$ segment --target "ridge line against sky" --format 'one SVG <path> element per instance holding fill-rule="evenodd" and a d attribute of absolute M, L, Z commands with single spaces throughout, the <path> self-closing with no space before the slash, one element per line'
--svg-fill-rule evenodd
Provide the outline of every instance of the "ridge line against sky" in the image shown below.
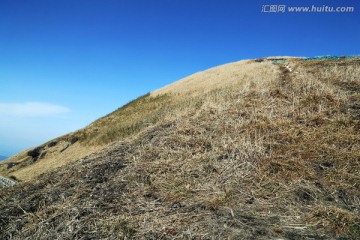
<path fill-rule="evenodd" d="M 155 1 L 139 0 L 51 0 L 1 0 L 0 8 L 0 155 L 10 156 L 24 149 L 38 145 L 53 138 L 86 126 L 96 119 L 113 111 L 130 100 L 199 71 L 230 62 L 269 56 L 309 56 L 332 55 L 356 55 L 360 53 L 360 2 L 352 0 L 343 1 L 333 0 L 284 0 L 254 1 L 222 0 L 159 0 Z M 269 6 L 352 6 L 356 11 L 345 13 L 319 13 L 261 12 Z"/>

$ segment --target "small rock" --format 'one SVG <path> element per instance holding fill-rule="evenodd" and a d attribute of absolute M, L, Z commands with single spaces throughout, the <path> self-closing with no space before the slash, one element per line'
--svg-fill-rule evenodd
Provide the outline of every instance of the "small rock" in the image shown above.
<path fill-rule="evenodd" d="M 76 137 L 75 137 L 70 140 L 70 144 L 72 144 L 76 143 L 79 139 Z"/>
<path fill-rule="evenodd" d="M 35 158 L 39 156 L 41 152 L 42 148 L 43 147 L 38 147 L 34 149 L 29 151 L 27 154 L 29 156 Z"/>
<path fill-rule="evenodd" d="M 16 163 L 12 162 L 9 162 L 7 165 L 7 169 L 11 169 L 12 167 L 16 166 Z"/>
<path fill-rule="evenodd" d="M 57 141 L 53 141 L 51 142 L 46 146 L 51 147 L 52 147 L 56 146 L 58 142 Z"/>

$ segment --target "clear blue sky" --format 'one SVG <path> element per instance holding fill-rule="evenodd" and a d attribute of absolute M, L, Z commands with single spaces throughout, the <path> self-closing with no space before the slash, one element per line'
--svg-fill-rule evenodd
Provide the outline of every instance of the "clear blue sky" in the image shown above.
<path fill-rule="evenodd" d="M 127 102 L 141 95 L 175 81 L 190 74 L 218 65 L 243 59 L 277 55 L 308 56 L 329 55 L 360 55 L 360 0 L 301 0 L 250 0 L 246 1 L 234 0 L 70 0 L 0 0 L 0 154 L 9 156 L 29 147 L 35 146 L 55 137 L 83 127 L 100 117 L 116 109 Z M 261 13 L 264 4 L 268 5 L 305 6 L 351 6 L 356 9 L 354 13 Z"/>

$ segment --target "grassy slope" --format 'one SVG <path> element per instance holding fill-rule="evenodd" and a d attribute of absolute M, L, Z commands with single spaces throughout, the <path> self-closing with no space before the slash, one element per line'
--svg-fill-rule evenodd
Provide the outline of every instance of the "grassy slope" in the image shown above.
<path fill-rule="evenodd" d="M 46 172 L 68 164 L 79 159 L 94 153 L 99 152 L 113 142 L 121 140 L 136 135 L 141 131 L 165 118 L 171 118 L 196 107 L 203 102 L 203 96 L 211 91 L 217 91 L 218 87 L 224 84 L 223 80 L 227 80 L 225 86 L 230 87 L 235 85 L 239 88 L 248 84 L 253 81 L 261 81 L 265 78 L 275 79 L 277 69 L 269 63 L 258 64 L 250 63 L 247 61 L 240 61 L 240 62 L 229 64 L 211 69 L 204 72 L 197 73 L 191 76 L 150 94 L 147 94 L 129 103 L 110 114 L 96 121 L 87 127 L 76 132 L 65 135 L 51 141 L 55 141 L 59 143 L 51 147 L 46 143 L 40 146 L 44 148 L 41 152 L 46 152 L 45 156 L 35 160 L 27 155 L 29 149 L 24 151 L 8 159 L 0 164 L 0 174 L 7 177 L 11 177 L 21 180 L 30 180 L 39 175 Z M 78 138 L 79 142 L 72 144 L 64 151 L 62 151 L 69 143 L 74 138 Z M 12 167 L 8 168 L 10 162 Z"/>
<path fill-rule="evenodd" d="M 302 62 L 294 59 L 286 62 L 292 71 L 282 65 L 275 65 L 270 62 L 260 62 L 244 61 L 215 68 L 196 74 L 150 94 L 102 119 L 74 134 L 81 139 L 68 149 L 79 145 L 83 148 L 102 145 L 118 139 L 122 140 L 107 147 L 98 153 L 38 177 L 36 181 L 20 184 L 10 189 L 1 189 L 0 212 L 0 239 L 14 235 L 21 240 L 28 237 L 39 239 L 60 238 L 77 239 L 83 237 L 105 238 L 166 239 L 178 238 L 183 239 L 328 239 L 341 238 L 356 239 L 360 232 L 360 176 L 360 139 L 359 135 L 360 103 L 360 64 L 358 59 L 336 61 L 332 60 Z"/>

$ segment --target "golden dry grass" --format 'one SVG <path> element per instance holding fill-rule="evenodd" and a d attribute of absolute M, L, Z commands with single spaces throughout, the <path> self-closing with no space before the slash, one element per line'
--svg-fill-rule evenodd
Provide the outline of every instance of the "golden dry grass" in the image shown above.
<path fill-rule="evenodd" d="M 59 145 L 48 150 L 50 150 L 44 158 L 34 164 L 24 164 L 31 161 L 27 155 L 29 149 L 3 162 L 0 166 L 0 174 L 8 177 L 13 176 L 20 180 L 29 180 L 49 170 L 52 170 L 95 152 L 114 142 L 133 136 L 164 119 L 177 117 L 203 104 L 207 104 L 206 99 L 211 105 L 212 99 L 220 97 L 215 93 L 224 88 L 237 88 L 246 91 L 249 87 L 260 86 L 266 90 L 266 84 L 277 79 L 278 72 L 278 68 L 269 62 L 257 63 L 250 61 L 240 61 L 211 69 L 191 76 L 168 86 L 134 100 L 110 114 L 94 122 L 87 127 L 76 132 L 62 137 L 66 141 L 61 141 Z M 66 152 L 59 152 L 68 143 L 67 139 L 75 136 L 79 138 L 80 143 L 70 147 Z M 8 170 L 7 167 L 9 162 L 19 164 L 15 167 Z M 260 92 L 260 87 L 256 90 Z"/>
<path fill-rule="evenodd" d="M 360 59 L 316 61 L 303 62 L 299 59 L 290 59 L 280 66 L 267 61 L 263 62 L 246 61 L 223 66 L 227 71 L 216 68 L 202 81 L 186 79 L 153 93 L 145 99 L 147 105 L 152 106 L 151 100 L 164 95 L 169 101 L 161 119 L 130 134 L 98 153 L 38 177 L 36 181 L 20 184 L 11 189 L 1 189 L 0 208 L 0 237 L 22 239 L 29 237 L 39 239 L 79 239 L 83 238 L 122 239 L 357 239 L 360 233 L 360 111 Z"/>
<path fill-rule="evenodd" d="M 100 146 L 86 146 L 82 145 L 78 142 L 71 144 L 68 148 L 69 141 L 65 139 L 61 139 L 54 140 L 57 142 L 56 146 L 51 147 L 47 147 L 47 144 L 43 144 L 44 149 L 41 151 L 47 154 L 46 155 L 35 160 L 31 157 L 26 154 L 32 149 L 28 149 L 12 157 L 7 160 L 2 162 L 0 166 L 0 174 L 6 177 L 10 177 L 22 181 L 26 181 L 34 179 L 34 177 L 38 176 L 44 173 L 66 165 L 77 160 L 82 157 L 90 155 L 98 151 L 103 148 Z M 15 164 L 12 168 L 8 168 L 8 163 Z M 62 150 L 66 148 L 63 152 Z"/>
<path fill-rule="evenodd" d="M 265 84 L 276 79 L 278 75 L 278 68 L 269 62 L 256 63 L 252 61 L 246 60 L 220 66 L 201 72 L 192 75 L 162 88 L 151 93 L 152 96 L 156 96 L 164 94 L 168 94 L 181 95 L 187 97 L 203 96 L 205 94 L 210 92 L 215 89 L 220 89 L 228 87 L 237 87 L 245 91 L 251 84 Z"/>

